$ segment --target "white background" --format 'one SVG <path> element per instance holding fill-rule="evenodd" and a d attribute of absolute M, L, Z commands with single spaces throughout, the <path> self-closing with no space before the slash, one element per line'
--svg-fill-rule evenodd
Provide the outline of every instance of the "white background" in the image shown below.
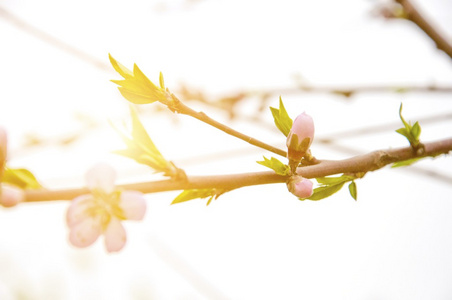
<path fill-rule="evenodd" d="M 110 154 L 124 146 L 107 121 L 119 124 L 128 117 L 127 103 L 109 80 L 120 78 L 110 68 L 102 69 L 82 58 L 81 52 L 108 66 L 108 52 L 130 69 L 135 61 L 151 80 L 157 81 L 159 72 L 164 72 L 166 85 L 175 91 L 183 84 L 214 99 L 243 90 L 275 89 L 296 86 L 296 77 L 316 86 L 422 85 L 452 85 L 452 60 L 434 46 L 431 40 L 412 23 L 401 20 L 388 20 L 375 16 L 379 1 L 258 1 L 254 0 L 144 1 L 24 1 L 2 0 L 0 4 L 7 12 L 0 12 L 0 124 L 9 131 L 9 166 L 30 168 L 47 188 L 79 187 L 84 185 L 84 173 L 92 164 L 101 161 L 110 163 L 117 169 L 120 183 L 160 178 L 130 160 Z M 450 299 L 452 295 L 452 165 L 450 156 L 419 162 L 415 167 L 397 170 L 387 168 L 367 175 L 358 182 L 358 202 L 353 201 L 345 188 L 333 197 L 318 202 L 300 201 L 287 192 L 284 185 L 259 186 L 240 189 L 224 195 L 207 207 L 203 199 L 172 206 L 168 205 L 178 192 L 149 194 L 148 211 L 143 223 L 127 222 L 128 244 L 119 254 L 107 254 L 101 239 L 88 249 L 75 249 L 68 244 L 64 219 L 68 201 L 24 204 L 16 208 L 0 210 L 0 299 Z M 291 118 L 304 111 L 314 117 L 317 137 L 337 137 L 333 146 L 314 141 L 312 151 L 317 158 L 340 159 L 378 149 L 407 146 L 406 140 L 393 131 L 399 127 L 398 108 L 403 100 L 405 118 L 413 121 L 426 117 L 450 114 L 447 118 L 423 124 L 422 141 L 430 141 L 452 136 L 451 93 L 361 93 L 350 98 L 324 93 L 282 94 Z M 142 108 L 142 118 L 153 140 L 165 156 L 194 176 L 266 170 L 254 162 L 271 155 L 189 118 L 155 110 L 155 105 Z M 258 115 L 267 125 L 241 119 L 231 120 L 220 110 L 190 102 L 192 106 L 245 133 L 282 148 L 286 140 L 272 127 L 269 109 Z M 449 1 L 416 1 L 447 37 L 452 37 L 452 6 Z M 340 132 L 387 124 L 394 126 L 376 133 L 343 137 Z M 255 116 L 259 99 L 253 98 L 235 108 L 240 116 Z M 74 134 L 83 136 L 69 146 L 60 146 L 58 141 Z M 27 136 L 43 139 L 44 145 L 29 146 Z M 279 93 L 269 99 L 269 106 L 277 106 Z"/>

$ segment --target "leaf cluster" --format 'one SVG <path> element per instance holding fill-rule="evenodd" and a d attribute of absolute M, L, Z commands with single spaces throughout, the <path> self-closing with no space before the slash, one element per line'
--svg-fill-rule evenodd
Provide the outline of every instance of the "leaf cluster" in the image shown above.
<path fill-rule="evenodd" d="M 124 98 L 135 104 L 145 104 L 152 103 L 156 101 L 160 101 L 165 102 L 167 99 L 167 94 L 165 90 L 164 82 L 162 73 L 160 73 L 159 82 L 160 80 L 160 87 L 157 87 L 152 81 L 151 82 L 135 63 L 132 71 L 130 70 L 118 62 L 109 54 L 110 61 L 113 67 L 124 79 L 122 80 L 110 80 L 119 86 L 118 89 Z"/>
<path fill-rule="evenodd" d="M 131 105 L 130 107 L 132 123 L 132 128 L 130 136 L 118 130 L 117 130 L 127 146 L 127 149 L 114 151 L 114 153 L 133 159 L 137 162 L 148 166 L 155 170 L 158 174 L 159 172 L 164 173 L 164 175 L 176 178 L 183 176 L 183 171 L 179 169 L 171 162 L 165 159 L 152 141 L 138 117 L 136 110 Z"/>
<path fill-rule="evenodd" d="M 291 173 L 289 166 L 284 164 L 276 158 L 272 157 L 269 159 L 264 156 L 264 161 L 257 161 L 257 163 L 269 168 L 275 171 L 275 173 L 279 175 L 286 176 L 290 175 Z"/>
<path fill-rule="evenodd" d="M 279 109 L 274 108 L 270 107 L 271 112 L 273 116 L 276 127 L 287 137 L 292 127 L 293 121 L 289 116 L 283 104 L 281 96 L 279 99 Z"/>
<path fill-rule="evenodd" d="M 402 115 L 403 104 L 401 103 L 399 110 L 399 116 L 404 126 L 396 130 L 396 132 L 406 137 L 409 142 L 411 146 L 414 150 L 418 150 L 422 145 L 419 140 L 421 132 L 421 128 L 417 120 L 412 126 L 410 122 L 406 122 Z M 414 158 L 411 159 L 395 163 L 391 166 L 393 168 L 405 166 L 408 166 L 416 162 L 422 158 Z"/>
<path fill-rule="evenodd" d="M 416 149 L 419 147 L 420 143 L 419 139 L 421 132 L 421 128 L 418 122 L 416 121 L 413 126 L 412 124 L 411 126 L 411 122 L 406 122 L 402 115 L 402 111 L 403 105 L 402 102 L 399 109 L 399 116 L 404 126 L 396 130 L 396 132 L 406 137 L 413 148 Z"/>

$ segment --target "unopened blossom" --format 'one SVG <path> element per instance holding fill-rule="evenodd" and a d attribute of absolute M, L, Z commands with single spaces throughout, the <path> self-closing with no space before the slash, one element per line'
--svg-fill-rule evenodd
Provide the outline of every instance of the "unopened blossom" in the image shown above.
<path fill-rule="evenodd" d="M 314 123 L 312 118 L 303 111 L 294 121 L 291 128 L 287 138 L 286 144 L 288 148 L 288 156 L 289 160 L 295 161 L 299 162 L 302 158 L 307 152 L 309 148 L 312 143 L 314 136 Z"/>
<path fill-rule="evenodd" d="M 302 199 L 310 197 L 313 193 L 313 184 L 310 180 L 298 175 L 297 175 L 290 177 L 290 178 L 287 183 L 288 190 L 293 194 L 299 198 L 303 198 Z"/>
<path fill-rule="evenodd" d="M 99 164 L 88 171 L 86 175 L 87 185 L 91 193 L 77 197 L 72 202 L 67 212 L 67 224 L 70 230 L 69 235 L 69 240 L 73 246 L 82 248 L 87 247 L 94 243 L 100 235 L 104 235 L 105 245 L 108 252 L 113 252 L 120 251 L 124 246 L 126 242 L 126 233 L 121 221 L 126 220 L 142 220 L 146 210 L 146 203 L 143 194 L 137 191 L 123 191 L 115 188 L 114 183 L 116 176 L 115 172 L 109 165 Z"/>
<path fill-rule="evenodd" d="M 23 201 L 25 198 L 23 190 L 11 185 L 1 183 L 6 163 L 7 151 L 7 136 L 6 132 L 4 128 L 0 127 L 0 205 L 6 207 L 10 207 L 14 206 Z"/>

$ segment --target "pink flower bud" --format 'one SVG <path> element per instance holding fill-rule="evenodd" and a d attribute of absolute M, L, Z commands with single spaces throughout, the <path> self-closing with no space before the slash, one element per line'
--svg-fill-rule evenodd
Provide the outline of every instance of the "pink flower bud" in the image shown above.
<path fill-rule="evenodd" d="M 288 148 L 288 159 L 299 162 L 308 150 L 313 140 L 314 136 L 314 123 L 312 118 L 304 112 L 294 120 L 291 129 L 288 135 L 287 139 L 286 144 Z"/>
<path fill-rule="evenodd" d="M 313 193 L 313 184 L 310 180 L 298 175 L 296 175 L 291 177 L 287 183 L 287 186 L 289 191 L 296 196 L 300 198 L 306 198 L 310 197 Z"/>
<path fill-rule="evenodd" d="M 5 207 L 12 207 L 16 205 L 21 202 L 23 202 L 25 198 L 23 190 L 13 186 L 5 184 L 1 184 L 0 199 L 0 204 Z"/>

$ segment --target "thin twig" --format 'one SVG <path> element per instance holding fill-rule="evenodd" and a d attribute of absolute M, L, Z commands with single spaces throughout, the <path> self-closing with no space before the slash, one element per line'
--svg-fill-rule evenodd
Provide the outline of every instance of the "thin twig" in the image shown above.
<path fill-rule="evenodd" d="M 192 109 L 184 104 L 176 98 L 175 100 L 177 101 L 175 105 L 170 107 L 170 109 L 174 109 L 177 113 L 188 115 L 197 119 L 218 129 L 226 133 L 242 140 L 252 145 L 256 146 L 274 153 L 281 156 L 285 157 L 288 155 L 285 151 L 265 143 L 254 138 L 246 135 L 231 128 L 211 118 L 202 112 L 198 112 Z"/>
<path fill-rule="evenodd" d="M 447 154 L 452 151 L 452 138 L 442 140 L 428 143 L 424 143 L 425 151 L 422 155 L 416 155 L 411 147 L 407 147 L 395 149 L 379 150 L 342 160 L 328 161 L 323 161 L 316 165 L 309 166 L 298 168 L 297 173 L 306 178 L 315 178 L 344 173 L 364 173 L 380 169 L 389 164 L 406 160 L 418 157 L 434 157 L 443 154 Z M 117 187 L 127 190 L 136 190 L 146 193 L 153 193 L 167 191 L 192 189 L 215 188 L 227 190 L 232 190 L 247 186 L 280 183 L 287 181 L 287 176 L 278 175 L 270 171 L 265 172 L 256 172 L 225 175 L 203 176 L 188 176 L 186 181 L 167 180 L 126 184 Z M 89 193 L 88 188 L 75 188 L 77 189 L 53 190 L 30 190 L 26 191 L 26 202 L 61 200 L 69 200 L 81 195 Z"/>

